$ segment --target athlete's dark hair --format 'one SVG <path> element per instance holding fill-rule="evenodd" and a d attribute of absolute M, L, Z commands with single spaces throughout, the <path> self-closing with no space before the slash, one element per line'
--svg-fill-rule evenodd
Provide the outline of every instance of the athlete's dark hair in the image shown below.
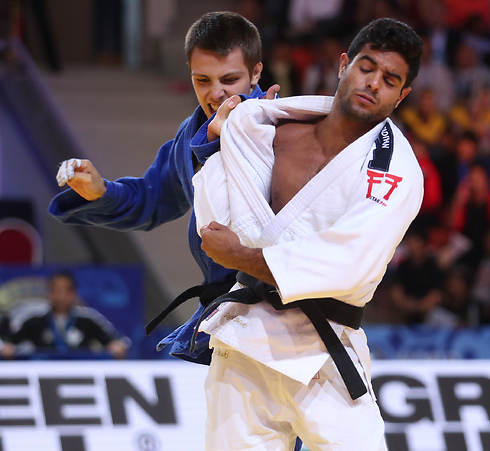
<path fill-rule="evenodd" d="M 257 63 L 261 62 L 262 58 L 262 45 L 260 36 L 258 31 L 254 24 L 247 19 L 237 13 L 225 11 L 206 13 L 191 26 L 186 35 L 184 48 L 188 64 L 190 63 L 192 53 L 195 48 L 212 52 L 220 56 L 226 57 L 231 51 L 238 47 L 242 49 L 244 60 L 251 74 Z"/>
<path fill-rule="evenodd" d="M 410 26 L 397 20 L 389 18 L 383 18 L 372 21 L 367 25 L 358 33 L 349 46 L 347 53 L 350 63 L 367 43 L 374 50 L 399 53 L 407 62 L 409 69 L 404 87 L 409 86 L 418 74 L 423 47 L 423 41 Z"/>

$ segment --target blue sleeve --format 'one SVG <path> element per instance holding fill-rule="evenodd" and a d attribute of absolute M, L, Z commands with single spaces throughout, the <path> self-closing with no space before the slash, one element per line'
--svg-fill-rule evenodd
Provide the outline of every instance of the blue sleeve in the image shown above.
<path fill-rule="evenodd" d="M 113 182 L 106 181 L 107 190 L 103 197 L 95 201 L 87 201 L 70 189 L 59 194 L 51 201 L 48 209 L 49 213 L 63 223 L 81 225 L 93 225 L 118 230 L 151 230 L 159 225 L 177 218 L 185 214 L 191 206 L 184 184 L 190 177 L 187 173 L 186 158 L 190 159 L 190 140 L 186 136 L 185 129 L 189 119 L 181 125 L 175 139 L 164 144 L 160 149 L 154 161 L 143 177 L 124 177 Z"/>
<path fill-rule="evenodd" d="M 220 144 L 220 140 L 219 138 L 211 142 L 208 142 L 207 135 L 208 126 L 210 122 L 215 116 L 215 114 L 203 124 L 197 132 L 191 141 L 191 147 L 198 160 L 202 164 L 204 164 L 207 158 L 208 158 L 219 150 Z"/>

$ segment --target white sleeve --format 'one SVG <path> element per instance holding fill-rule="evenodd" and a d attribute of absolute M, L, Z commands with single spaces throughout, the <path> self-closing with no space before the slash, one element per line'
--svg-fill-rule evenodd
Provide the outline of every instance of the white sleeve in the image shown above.
<path fill-rule="evenodd" d="M 208 158 L 202 169 L 195 175 L 192 180 L 195 194 L 194 199 L 194 207 L 196 219 L 197 231 L 199 235 L 201 227 L 207 225 L 214 220 L 221 224 L 228 226 L 230 225 L 230 209 L 227 182 L 227 175 L 224 169 L 222 159 L 221 152 L 217 152 Z"/>

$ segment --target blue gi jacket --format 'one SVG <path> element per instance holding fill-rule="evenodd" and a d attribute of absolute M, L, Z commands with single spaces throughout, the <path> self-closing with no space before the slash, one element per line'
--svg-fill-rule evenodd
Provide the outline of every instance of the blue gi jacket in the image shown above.
<path fill-rule="evenodd" d="M 48 209 L 49 213 L 62 222 L 67 224 L 97 226 L 119 231 L 138 230 L 148 231 L 162 224 L 183 216 L 193 205 L 194 196 L 192 178 L 194 174 L 193 151 L 200 162 L 204 163 L 207 157 L 219 150 L 219 140 L 191 148 L 191 140 L 200 128 L 200 133 L 205 133 L 207 127 L 202 127 L 208 120 L 200 105 L 192 115 L 181 124 L 175 138 L 165 143 L 159 150 L 155 159 L 142 178 L 126 177 L 113 181 L 105 181 L 107 190 L 103 197 L 95 201 L 87 201 L 71 189 L 58 194 L 51 202 Z M 194 355 L 189 355 L 189 344 L 193 328 L 202 311 L 201 306 L 190 320 L 160 342 L 158 350 L 167 344 L 172 344 L 170 354 L 196 363 L 209 364 L 211 353 L 208 347 L 209 337 L 203 333 L 199 333 Z M 205 284 L 224 281 L 233 271 L 216 264 L 201 250 L 201 240 L 197 233 L 194 213 L 192 211 L 188 231 L 188 238 L 191 252 L 203 274 Z M 261 98 L 264 94 L 258 85 L 248 98 Z"/>

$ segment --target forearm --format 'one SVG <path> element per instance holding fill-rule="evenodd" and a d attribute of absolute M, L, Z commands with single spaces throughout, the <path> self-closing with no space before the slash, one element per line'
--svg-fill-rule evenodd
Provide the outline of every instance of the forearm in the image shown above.
<path fill-rule="evenodd" d="M 114 182 L 107 181 L 107 192 L 103 197 L 95 201 L 87 201 L 72 190 L 68 190 L 56 196 L 49 205 L 49 213 L 63 223 L 79 225 L 90 225 L 123 231 L 132 230 L 151 230 L 164 223 L 184 215 L 190 206 L 181 187 L 177 186 L 173 191 L 170 186 L 167 193 L 163 193 L 162 184 L 145 184 L 144 178 L 136 178 L 126 177 Z"/>
<path fill-rule="evenodd" d="M 239 270 L 255 277 L 269 284 L 276 286 L 274 278 L 264 258 L 262 249 L 256 248 L 250 248 L 242 245 L 237 235 L 227 227 L 213 221 L 207 226 L 202 227 L 200 231 L 202 239 L 202 250 L 216 263 L 227 268 Z"/>
<path fill-rule="evenodd" d="M 263 256 L 262 249 L 246 247 L 242 245 L 236 254 L 232 256 L 232 263 L 230 263 L 230 268 L 239 270 L 252 276 L 268 284 L 276 286 L 275 280 Z"/>

